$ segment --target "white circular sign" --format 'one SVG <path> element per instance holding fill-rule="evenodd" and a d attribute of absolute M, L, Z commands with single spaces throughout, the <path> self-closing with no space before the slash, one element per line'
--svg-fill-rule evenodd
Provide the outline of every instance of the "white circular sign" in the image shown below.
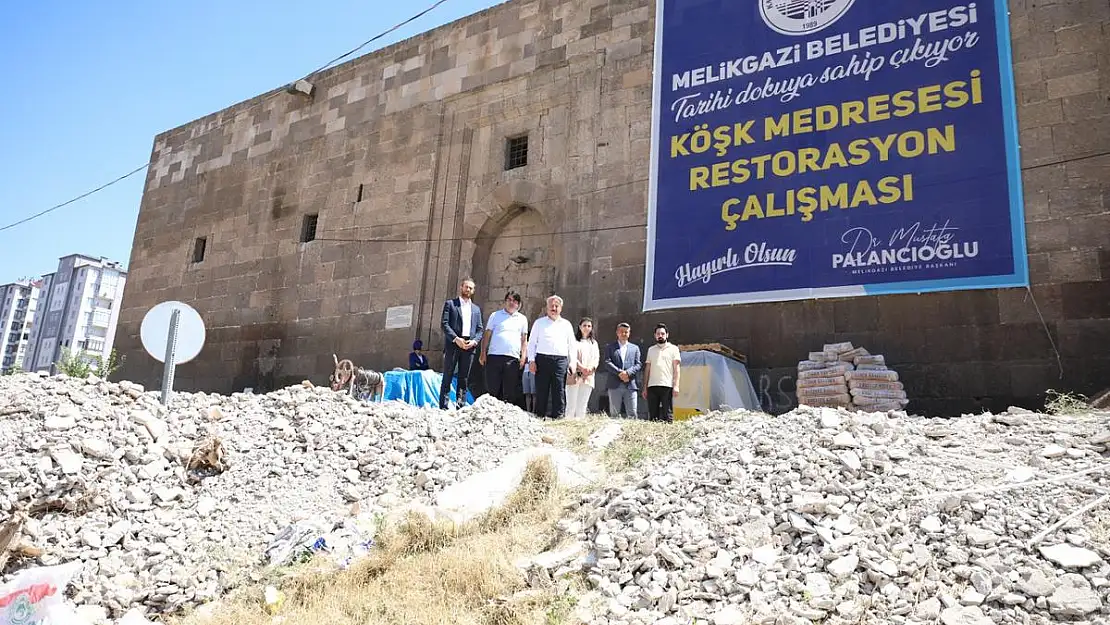
<path fill-rule="evenodd" d="M 206 336 L 204 323 L 198 312 L 187 304 L 176 301 L 167 301 L 157 305 L 147 312 L 141 324 L 140 336 L 144 349 L 159 362 L 166 362 L 167 341 L 173 310 L 180 310 L 174 365 L 192 361 L 201 352 Z"/>
<path fill-rule="evenodd" d="M 856 0 L 759 0 L 761 18 L 772 29 L 782 34 L 797 36 L 815 33 L 833 24 L 851 8 Z"/>

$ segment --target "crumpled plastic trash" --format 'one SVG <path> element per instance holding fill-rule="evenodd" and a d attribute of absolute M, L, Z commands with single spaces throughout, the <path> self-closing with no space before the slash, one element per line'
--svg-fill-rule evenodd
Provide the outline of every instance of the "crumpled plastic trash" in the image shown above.
<path fill-rule="evenodd" d="M 0 587 L 0 625 L 89 625 L 86 620 L 81 619 L 73 607 L 64 597 L 65 589 L 80 571 L 83 564 L 79 561 L 56 566 L 29 568 L 21 571 L 8 583 Z"/>
<path fill-rule="evenodd" d="M 271 615 L 276 615 L 280 610 L 286 598 L 284 593 L 272 586 L 267 586 L 264 590 L 264 602 L 267 609 Z"/>
<path fill-rule="evenodd" d="M 137 608 L 134 608 L 127 612 L 117 623 L 117 625 L 157 625 L 153 622 L 146 618 L 141 610 Z"/>
<path fill-rule="evenodd" d="M 311 546 L 324 531 L 318 524 L 307 521 L 301 521 L 290 525 L 283 529 L 267 546 L 264 553 L 264 559 L 272 566 L 280 566 L 292 563 L 306 551 L 311 552 Z"/>
<path fill-rule="evenodd" d="M 326 553 L 344 569 L 358 559 L 368 554 L 373 545 L 377 529 L 373 521 L 366 518 L 353 518 L 329 524 L 321 520 L 301 521 L 287 526 L 269 543 L 264 552 L 264 559 L 270 566 L 282 566 L 291 564 L 321 552 Z"/>

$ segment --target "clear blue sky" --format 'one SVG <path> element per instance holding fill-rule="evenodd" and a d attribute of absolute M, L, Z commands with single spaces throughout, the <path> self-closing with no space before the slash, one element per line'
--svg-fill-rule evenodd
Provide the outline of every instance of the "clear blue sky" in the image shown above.
<path fill-rule="evenodd" d="M 154 135 L 290 82 L 432 5 L 435 0 L 234 0 L 192 0 L 182 3 L 118 0 L 105 2 L 45 1 L 0 3 L 0 75 L 5 92 L 0 102 L 0 227 L 75 197 L 132 170 L 149 160 Z M 105 256 L 128 264 L 145 171 L 103 191 L 23 225 L 0 232 L 0 284 L 53 271 L 59 257 L 73 253 Z M 368 46 L 355 57 L 494 5 L 502 0 L 449 0 L 429 14 Z"/>

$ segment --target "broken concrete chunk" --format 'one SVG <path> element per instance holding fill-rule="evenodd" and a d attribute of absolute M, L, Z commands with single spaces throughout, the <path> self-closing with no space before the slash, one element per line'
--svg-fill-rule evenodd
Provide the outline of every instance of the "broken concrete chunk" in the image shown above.
<path fill-rule="evenodd" d="M 1045 458 L 1059 458 L 1065 455 L 1067 451 L 1066 448 L 1056 444 L 1051 444 L 1046 446 L 1040 451 L 1040 455 Z"/>
<path fill-rule="evenodd" d="M 928 516 L 923 519 L 920 524 L 920 528 L 927 533 L 937 533 L 942 532 L 943 526 L 939 518 L 935 516 Z"/>
<path fill-rule="evenodd" d="M 50 451 L 51 458 L 57 463 L 64 474 L 69 475 L 75 475 L 80 473 L 83 465 L 83 461 L 80 455 L 67 448 L 57 448 Z"/>
<path fill-rule="evenodd" d="M 994 621 L 990 618 L 986 616 L 981 608 L 976 606 L 956 606 L 947 608 L 941 611 L 940 616 L 941 623 L 944 625 L 994 625 Z"/>
<path fill-rule="evenodd" d="M 855 555 L 847 555 L 831 562 L 826 566 L 826 570 L 831 574 L 837 577 L 844 577 L 854 572 L 857 568 L 859 564 L 859 558 Z"/>
<path fill-rule="evenodd" d="M 1081 575 L 1071 573 L 1061 577 L 1060 584 L 1048 599 L 1049 608 L 1051 613 L 1058 616 L 1075 617 L 1081 617 L 1099 611 L 1102 606 L 1102 601 L 1099 595 L 1091 588 L 1091 584 Z"/>
<path fill-rule="evenodd" d="M 1093 550 L 1073 546 L 1066 543 L 1062 543 L 1051 546 L 1039 546 L 1039 550 L 1042 556 L 1064 568 L 1073 569 L 1078 569 L 1096 566 L 1102 562 L 1101 558 Z"/>
<path fill-rule="evenodd" d="M 995 544 L 999 539 L 998 535 L 991 531 L 983 528 L 975 527 L 969 527 L 965 533 L 968 543 L 973 546 L 980 547 L 985 547 Z"/>

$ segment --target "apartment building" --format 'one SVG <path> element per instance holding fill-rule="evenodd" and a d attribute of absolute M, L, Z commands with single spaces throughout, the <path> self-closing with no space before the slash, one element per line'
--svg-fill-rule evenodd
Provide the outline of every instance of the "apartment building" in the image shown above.
<path fill-rule="evenodd" d="M 24 279 L 0 287 L 0 372 L 5 372 L 22 367 L 29 341 L 40 293 L 41 281 Z"/>
<path fill-rule="evenodd" d="M 55 372 L 55 365 L 66 350 L 83 355 L 89 359 L 107 358 L 112 349 L 127 274 L 116 261 L 79 255 L 70 255 L 60 259 L 58 268 L 54 273 L 43 276 L 36 320 L 30 332 L 28 353 L 24 359 L 24 370 Z"/>

